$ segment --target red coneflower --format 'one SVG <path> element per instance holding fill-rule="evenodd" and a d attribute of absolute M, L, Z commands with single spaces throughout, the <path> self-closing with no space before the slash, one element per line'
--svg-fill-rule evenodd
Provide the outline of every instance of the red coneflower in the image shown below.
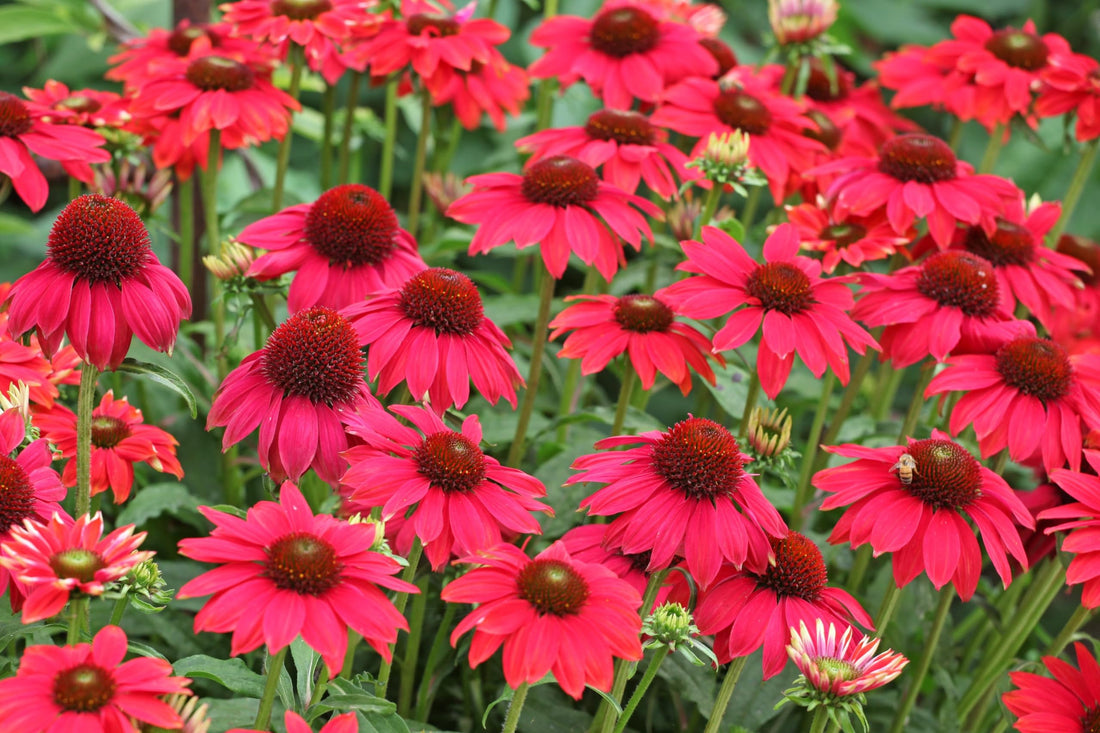
<path fill-rule="evenodd" d="M 505 110 L 514 117 L 520 114 L 522 106 L 530 96 L 528 76 L 524 70 L 509 63 L 500 52 L 491 48 L 486 62 L 472 62 L 471 68 L 467 71 L 444 64 L 437 67 L 436 73 L 422 81 L 431 96 L 433 105 L 450 104 L 457 119 L 468 130 L 477 129 L 483 113 L 487 114 L 499 133 L 505 130 Z"/>
<path fill-rule="evenodd" d="M 1040 92 L 1035 104 L 1035 112 L 1040 117 L 1049 117 L 1074 112 L 1076 116 L 1074 132 L 1077 140 L 1081 142 L 1092 140 L 1100 135 L 1100 62 L 1089 56 L 1072 53 L 1051 60 L 1051 64 L 1042 70 Z"/>
<path fill-rule="evenodd" d="M 839 221 L 820 196 L 816 203 L 806 203 L 786 207 L 786 213 L 790 222 L 796 226 L 801 246 L 808 250 L 822 253 L 822 266 L 825 273 L 832 274 L 842 261 L 858 270 L 866 262 L 885 259 L 904 248 L 916 234 L 915 228 L 904 235 L 897 234 L 882 213 L 864 217 L 852 216 Z"/>
<path fill-rule="evenodd" d="M 1048 535 L 1056 532 L 1070 530 L 1062 544 L 1062 550 L 1074 555 L 1067 569 L 1066 580 L 1069 585 L 1082 584 L 1082 605 L 1087 608 L 1095 608 L 1100 605 L 1100 575 L 1094 568 L 1100 555 L 1100 549 L 1095 540 L 1096 530 L 1100 523 L 1095 517 L 1100 516 L 1100 478 L 1094 475 L 1059 468 L 1051 472 L 1049 479 L 1075 501 L 1062 502 L 1039 513 L 1038 518 L 1040 522 L 1055 522 L 1044 531 Z M 1100 466 L 1100 452 L 1093 450 L 1083 450 L 1090 469 L 1096 471 Z"/>
<path fill-rule="evenodd" d="M 1024 671 L 1009 672 L 1009 677 L 1016 688 L 1004 694 L 1002 700 L 1010 712 L 1018 718 L 1014 727 L 1021 733 L 1089 733 L 1100 721 L 1100 665 L 1082 642 L 1074 642 L 1077 668 L 1055 657 L 1043 657 L 1042 661 L 1054 679 Z"/>
<path fill-rule="evenodd" d="M 617 550 L 608 548 L 604 545 L 609 525 L 603 524 L 584 524 L 572 528 L 561 537 L 561 542 L 572 557 L 578 561 L 603 565 L 634 587 L 640 596 L 644 596 L 650 574 L 648 568 L 650 557 L 648 552 L 628 556 Z M 659 590 L 654 601 L 654 606 L 662 605 L 669 592 L 669 587 L 663 585 Z"/>
<path fill-rule="evenodd" d="M 50 79 L 45 82 L 43 89 L 23 88 L 23 93 L 33 105 L 50 111 L 42 116 L 43 121 L 77 125 L 93 128 L 98 127 L 122 127 L 129 119 L 128 102 L 117 93 L 93 89 L 70 90 L 68 86 L 58 81 Z"/>

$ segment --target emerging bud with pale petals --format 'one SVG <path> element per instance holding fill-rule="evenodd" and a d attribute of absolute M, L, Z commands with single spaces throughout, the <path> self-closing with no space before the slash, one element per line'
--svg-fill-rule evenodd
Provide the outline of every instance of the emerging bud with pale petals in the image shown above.
<path fill-rule="evenodd" d="M 424 189 L 428 196 L 441 214 L 444 214 L 450 205 L 463 196 L 471 192 L 474 188 L 453 173 L 449 171 L 445 173 L 428 172 L 424 174 Z"/>
<path fill-rule="evenodd" d="M 780 410 L 755 406 L 750 415 L 747 430 L 748 441 L 759 458 L 765 458 L 774 457 L 786 451 L 790 444 L 790 439 L 793 421 L 786 408 Z"/>
<path fill-rule="evenodd" d="M 221 243 L 220 250 L 217 255 L 205 255 L 202 259 L 203 265 L 219 280 L 228 281 L 245 275 L 255 258 L 254 250 L 241 244 L 234 240 L 228 240 Z"/>
<path fill-rule="evenodd" d="M 835 0 L 768 0 L 768 13 L 771 26 L 778 43 L 782 46 L 807 43 L 823 35 L 837 19 L 838 6 Z"/>
<path fill-rule="evenodd" d="M 687 167 L 699 169 L 707 180 L 723 185 L 729 185 L 742 196 L 748 194 L 744 186 L 759 186 L 767 183 L 765 176 L 749 164 L 750 135 L 739 129 L 732 131 L 717 133 L 710 133 L 707 144 L 700 156 L 687 163 Z"/>

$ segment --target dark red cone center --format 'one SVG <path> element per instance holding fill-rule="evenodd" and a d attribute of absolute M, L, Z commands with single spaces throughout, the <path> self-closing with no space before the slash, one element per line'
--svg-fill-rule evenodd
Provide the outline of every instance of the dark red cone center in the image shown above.
<path fill-rule="evenodd" d="M 655 46 L 660 36 L 659 24 L 656 18 L 641 8 L 633 7 L 621 7 L 603 11 L 596 16 L 590 31 L 590 43 L 597 50 L 610 56 L 621 58 L 632 54 L 647 52 Z"/>
<path fill-rule="evenodd" d="M 770 127 L 772 116 L 767 106 L 754 96 L 735 88 L 721 90 L 713 103 L 713 108 L 716 115 L 722 123 L 732 128 L 739 129 L 751 135 L 758 135 L 766 133 Z"/>
<path fill-rule="evenodd" d="M 992 236 L 987 235 L 982 227 L 973 226 L 968 229 L 965 240 L 966 250 L 988 260 L 996 267 L 1011 265 L 1027 266 L 1033 262 L 1035 253 L 1035 242 L 1031 231 L 1024 226 L 1000 219 Z"/>
<path fill-rule="evenodd" d="M 655 470 L 672 487 L 692 499 L 714 499 L 735 495 L 744 476 L 743 458 L 736 440 L 726 428 L 706 418 L 690 417 L 667 430 L 654 445 L 652 451 L 652 462 Z"/>
<path fill-rule="evenodd" d="M 125 421 L 117 417 L 102 415 L 92 417 L 92 444 L 98 448 L 112 448 L 131 435 L 131 430 Z"/>
<path fill-rule="evenodd" d="M 207 38 L 212 48 L 218 46 L 217 37 L 203 28 L 196 26 L 179 27 L 168 37 L 167 46 L 175 55 L 182 57 L 189 55 L 192 44 L 200 38 Z"/>
<path fill-rule="evenodd" d="M 1081 724 L 1083 733 L 1100 733 L 1100 705 L 1084 709 L 1085 713 L 1081 719 Z"/>
<path fill-rule="evenodd" d="M 999 294 L 997 282 L 991 263 L 983 258 L 968 252 L 948 251 L 932 255 L 924 262 L 917 280 L 917 290 L 927 297 L 937 301 L 943 307 L 958 307 L 965 315 L 973 317 L 984 317 L 993 313 L 997 307 Z"/>
<path fill-rule="evenodd" d="M 51 556 L 49 560 L 49 565 L 59 578 L 66 578 L 75 579 L 83 583 L 88 583 L 95 580 L 95 573 L 107 565 L 101 556 L 89 550 L 77 548 L 62 551 Z"/>
<path fill-rule="evenodd" d="M 842 140 L 842 133 L 839 127 L 825 114 L 818 110 L 808 110 L 804 115 L 813 121 L 816 127 L 803 130 L 802 135 L 821 143 L 831 150 L 836 150 Z"/>
<path fill-rule="evenodd" d="M 808 309 L 814 302 L 811 278 L 795 265 L 785 262 L 775 262 L 761 265 L 748 277 L 745 288 L 749 295 L 758 299 L 764 308 L 779 311 L 787 315 L 792 315 Z"/>
<path fill-rule="evenodd" d="M 961 509 L 981 497 L 982 480 L 981 467 L 977 460 L 965 449 L 952 441 L 933 438 L 919 441 L 911 441 L 908 446 L 908 454 L 914 459 L 916 466 L 909 484 L 899 484 L 922 501 L 938 509 Z"/>
<path fill-rule="evenodd" d="M 55 703 L 64 710 L 80 713 L 86 713 L 96 711 L 112 700 L 116 689 L 116 684 L 111 672 L 92 664 L 83 664 L 59 672 L 53 679 L 53 698 Z"/>
<path fill-rule="evenodd" d="M 98 101 L 90 97 L 81 95 L 77 95 L 68 97 L 56 103 L 54 107 L 58 109 L 68 110 L 80 113 L 90 114 L 100 110 L 102 106 Z"/>
<path fill-rule="evenodd" d="M 1067 353 L 1060 345 L 1050 340 L 1031 337 L 1019 337 L 1003 345 L 995 355 L 997 369 L 1008 384 L 1023 393 L 1037 398 L 1046 403 L 1060 398 L 1067 394 L 1073 382 L 1073 369 Z"/>
<path fill-rule="evenodd" d="M 386 260 L 394 249 L 398 225 L 398 220 L 391 206 L 376 190 L 361 184 L 346 184 L 331 189 L 322 194 L 310 208 L 306 216 L 305 228 L 306 238 L 318 254 L 328 259 L 331 265 L 344 267 L 375 266 Z"/>
<path fill-rule="evenodd" d="M 22 526 L 24 520 L 35 516 L 35 497 L 33 487 L 25 471 L 16 461 L 5 455 L 0 455 L 0 536 L 5 535 L 12 526 Z"/>
<path fill-rule="evenodd" d="M 294 591 L 299 594 L 319 596 L 340 583 L 342 566 L 338 560 L 334 548 L 327 541 L 304 530 L 281 537 L 266 549 L 268 558 L 265 564 L 267 575 L 279 589 Z"/>
<path fill-rule="evenodd" d="M 0 92 L 0 137 L 15 137 L 29 131 L 33 125 L 30 113 L 23 101 L 14 95 L 6 92 Z"/>
<path fill-rule="evenodd" d="M 667 331 L 674 321 L 674 313 L 670 307 L 654 296 L 639 294 L 631 294 L 619 298 L 613 310 L 616 321 L 626 330 L 641 333 L 647 333 L 655 331 L 663 332 Z"/>
<path fill-rule="evenodd" d="M 593 139 L 633 145 L 652 145 L 655 139 L 655 129 L 644 115 L 633 111 L 605 109 L 596 112 L 589 117 L 585 127 L 586 134 Z"/>
<path fill-rule="evenodd" d="M 589 595 L 589 587 L 584 578 L 570 565 L 563 561 L 551 559 L 535 559 L 526 565 L 520 573 L 517 579 L 520 597 L 532 604 L 541 615 L 552 614 L 559 616 L 565 616 L 578 613 L 585 603 Z"/>
<path fill-rule="evenodd" d="M 475 489 L 485 478 L 485 463 L 484 456 L 480 448 L 462 434 L 453 432 L 438 432 L 427 436 L 415 451 L 415 456 L 418 472 L 432 484 L 446 492 L 466 492 Z"/>
<path fill-rule="evenodd" d="M 306 397 L 316 404 L 332 405 L 350 403 L 358 392 L 363 379 L 362 364 L 363 359 L 358 339 L 352 326 L 334 310 L 323 307 L 314 307 L 299 312 L 277 327 L 268 339 L 260 359 L 260 369 L 267 380 L 287 395 Z"/>
<path fill-rule="evenodd" d="M 701 37 L 698 42 L 717 62 L 719 69 L 714 78 L 719 78 L 723 76 L 732 69 L 737 66 L 738 60 L 734 51 L 724 42 L 717 38 L 707 37 Z"/>
<path fill-rule="evenodd" d="M 117 199 L 95 194 L 86 194 L 73 200 L 64 208 L 52 227 L 47 244 L 50 259 L 65 271 L 92 282 L 119 283 L 133 276 L 144 267 L 151 255 L 149 234 L 139 215 L 127 204 Z"/>
<path fill-rule="evenodd" d="M 1005 63 L 1010 66 L 1028 71 L 1036 71 L 1046 66 L 1050 52 L 1045 42 L 1038 36 L 1021 30 L 1011 29 L 1004 29 L 994 33 L 985 43 L 986 50 Z"/>
<path fill-rule="evenodd" d="M 810 72 L 807 79 L 806 96 L 816 101 L 823 102 L 838 101 L 847 98 L 850 92 L 850 85 L 846 76 L 837 68 L 831 78 L 820 60 L 813 58 L 810 63 Z"/>
<path fill-rule="evenodd" d="M 820 550 L 813 542 L 798 532 L 791 531 L 784 539 L 769 538 L 775 555 L 775 563 L 758 579 L 759 585 L 772 589 L 779 597 L 796 597 L 810 603 L 816 603 L 827 583 L 827 570 Z"/>
<path fill-rule="evenodd" d="M 954 179 L 957 174 L 957 160 L 952 150 L 944 141 L 929 135 L 915 133 L 899 135 L 884 143 L 879 152 L 879 170 L 884 173 L 902 181 L 914 181 L 927 184 Z"/>
<path fill-rule="evenodd" d="M 332 9 L 332 3 L 328 0 L 273 0 L 271 8 L 273 15 L 281 15 L 296 21 L 311 20 Z"/>
<path fill-rule="evenodd" d="M 240 62 L 226 57 L 210 55 L 198 58 L 191 62 L 185 72 L 185 76 L 188 81 L 204 91 L 222 90 L 232 92 L 247 90 L 253 86 L 255 75 L 252 69 Z"/>
<path fill-rule="evenodd" d="M 440 14 L 428 13 L 417 13 L 409 16 L 406 21 L 406 26 L 410 35 L 418 36 L 427 34 L 438 37 L 446 37 L 458 35 L 461 25 L 452 17 Z"/>
<path fill-rule="evenodd" d="M 865 237 L 867 233 L 866 228 L 858 224 L 852 223 L 841 223 L 827 226 L 820 232 L 819 236 L 822 240 L 833 241 L 837 248 L 843 248 L 851 245 L 859 241 Z"/>
<path fill-rule="evenodd" d="M 471 334 L 480 326 L 484 318 L 483 305 L 478 289 L 468 277 L 461 273 L 445 268 L 430 268 L 419 273 L 408 280 L 401 290 L 400 305 L 406 315 L 416 326 L 434 329 L 437 334 L 450 334 L 464 336 Z"/>
<path fill-rule="evenodd" d="M 1077 274 L 1082 283 L 1088 286 L 1100 283 L 1100 246 L 1087 238 L 1074 235 L 1064 234 L 1059 239 L 1056 247 L 1057 251 L 1075 258 L 1088 266 L 1092 272 L 1087 273 L 1079 272 Z"/>
<path fill-rule="evenodd" d="M 532 202 L 562 207 L 573 205 L 583 205 L 595 199 L 598 193 L 599 179 L 594 169 L 581 161 L 567 156 L 553 156 L 542 160 L 528 167 L 524 174 L 521 189 L 524 196 Z"/>

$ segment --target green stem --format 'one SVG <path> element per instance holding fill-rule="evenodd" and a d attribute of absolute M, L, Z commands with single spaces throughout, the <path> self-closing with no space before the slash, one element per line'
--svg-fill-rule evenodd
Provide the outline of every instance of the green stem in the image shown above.
<path fill-rule="evenodd" d="M 338 181 L 342 184 L 348 182 L 350 159 L 350 147 L 354 129 L 355 116 L 359 91 L 362 78 L 362 72 L 352 71 L 350 78 L 348 95 L 345 107 L 341 141 L 339 150 Z"/>
<path fill-rule="evenodd" d="M 809 733 L 825 733 L 828 720 L 829 722 L 828 708 L 823 705 L 817 708 L 812 721 Z"/>
<path fill-rule="evenodd" d="M 718 733 L 721 723 L 733 694 L 735 687 L 747 661 L 747 657 L 738 657 L 730 662 L 725 677 L 717 695 L 712 712 L 705 729 L 704 733 Z"/>
<path fill-rule="evenodd" d="M 631 364 L 628 363 L 624 365 L 624 372 L 621 384 L 617 407 L 610 433 L 611 436 L 617 436 L 621 434 L 627 410 L 629 406 L 631 397 L 637 378 L 636 372 Z"/>
<path fill-rule="evenodd" d="M 1096 138 L 1087 143 L 1084 154 L 1081 156 L 1066 194 L 1063 199 L 1061 216 L 1056 224 L 1047 237 L 1047 246 L 1054 248 L 1068 224 L 1077 205 L 1092 171 L 1100 144 L 1100 138 Z"/>
<path fill-rule="evenodd" d="M 413 599 L 409 620 L 410 630 L 406 643 L 402 666 L 398 698 L 397 712 L 399 716 L 407 718 L 412 703 L 417 664 L 419 657 L 420 638 L 422 633 L 428 594 L 428 585 L 429 577 L 425 576 L 418 584 L 420 591 Z"/>
<path fill-rule="evenodd" d="M 750 229 L 755 218 L 756 211 L 757 211 L 762 193 L 762 187 L 758 187 L 753 188 L 749 193 L 740 219 L 743 227 L 746 232 Z"/>
<path fill-rule="evenodd" d="M 992 472 L 998 475 L 1002 475 L 1009 459 L 1009 452 L 1008 447 L 1000 451 L 995 457 L 991 468 Z"/>
<path fill-rule="evenodd" d="M 509 704 L 508 710 L 502 733 L 514 733 L 518 724 L 519 719 L 528 691 L 529 684 L 524 682 L 515 690 L 512 698 Z"/>
<path fill-rule="evenodd" d="M 430 94 L 425 88 L 422 92 L 421 124 L 418 136 L 411 184 L 410 199 L 407 223 L 409 233 L 415 238 L 418 229 L 423 191 L 422 179 L 425 165 L 428 139 L 431 132 L 432 107 Z"/>
<path fill-rule="evenodd" d="M 868 349 L 860 359 L 853 370 L 850 380 L 843 393 L 838 408 L 833 414 L 828 426 L 820 442 L 825 445 L 833 445 L 859 393 L 863 380 L 869 372 L 877 352 Z M 820 455 L 818 459 L 823 459 L 825 455 Z M 815 464 L 815 470 L 820 467 Z"/>
<path fill-rule="evenodd" d="M 1078 606 L 1076 610 L 1069 620 L 1063 627 L 1059 634 L 1048 646 L 1044 651 L 1042 656 L 1055 656 L 1059 655 L 1082 625 L 1091 618 L 1094 610 L 1083 606 Z"/>
<path fill-rule="evenodd" d="M 194 253 L 195 249 L 194 230 L 194 175 L 183 181 L 179 182 L 178 202 L 179 272 L 180 278 L 188 292 L 193 292 L 194 284 Z"/>
<path fill-rule="evenodd" d="M 285 185 L 285 179 L 289 164 L 291 146 L 293 137 L 292 126 L 280 142 L 277 155 L 276 174 L 272 196 L 272 212 L 279 212 L 282 208 L 283 196 Z M 299 98 L 301 79 L 303 67 L 301 50 L 298 46 L 292 45 L 287 57 L 287 63 L 290 69 L 291 77 L 288 93 L 296 102 Z"/>
<path fill-rule="evenodd" d="M 446 603 L 444 610 L 444 615 L 436 631 L 424 668 L 421 681 L 418 687 L 416 708 L 413 716 L 413 720 L 424 721 L 428 719 L 434 694 L 433 685 L 433 674 L 449 645 L 447 640 L 458 604 Z"/>
<path fill-rule="evenodd" d="M 979 174 L 986 174 L 991 173 L 996 163 L 1003 146 L 1004 135 L 1005 129 L 1003 124 L 999 123 L 995 126 L 983 155 L 978 171 Z"/>
<path fill-rule="evenodd" d="M 405 582 L 411 582 L 415 576 L 418 564 L 422 554 L 423 548 L 421 542 L 417 537 L 414 541 L 407 560 L 408 564 L 404 570 L 401 577 Z M 392 670 L 392 656 L 390 661 L 383 660 L 380 669 L 375 685 L 375 696 L 385 698 Z M 399 592 L 394 600 L 394 605 L 398 613 L 403 615 L 409 599 L 409 592 Z"/>
<path fill-rule="evenodd" d="M 128 597 L 124 595 L 116 600 L 109 620 L 108 625 L 119 626 L 125 611 L 128 605 Z"/>
<path fill-rule="evenodd" d="M 553 103 L 553 95 L 556 84 L 555 78 L 543 79 L 540 84 L 536 107 L 536 131 L 540 131 L 549 127 L 552 119 Z M 544 20 L 548 20 L 557 14 L 558 0 L 545 0 L 544 7 Z"/>
<path fill-rule="evenodd" d="M 904 369 L 894 369 L 892 361 L 882 362 L 876 377 L 876 385 L 877 399 L 872 408 L 872 416 L 875 421 L 880 421 L 884 420 L 893 404 L 900 383 L 904 374 Z"/>
<path fill-rule="evenodd" d="M 888 585 L 884 596 L 881 602 L 879 610 L 875 618 L 875 631 L 879 638 L 883 637 L 891 619 L 897 607 L 903 590 L 900 588 L 891 580 Z"/>
<path fill-rule="evenodd" d="M 70 201 L 80 196 L 83 190 L 83 183 L 74 177 L 70 176 L 68 178 L 68 197 Z"/>
<path fill-rule="evenodd" d="M 331 84 L 326 84 L 322 100 L 323 126 L 320 158 L 320 186 L 322 190 L 326 190 L 331 186 L 333 158 L 332 153 L 332 135 L 334 127 L 334 120 L 336 87 Z"/>
<path fill-rule="evenodd" d="M 89 597 L 80 597 L 74 598 L 70 601 L 70 620 L 67 635 L 67 644 L 72 645 L 76 644 L 80 642 L 82 629 L 84 624 L 84 620 L 88 613 Z"/>
<path fill-rule="evenodd" d="M 791 529 L 798 532 L 801 527 L 803 520 L 803 507 L 808 499 L 811 476 L 818 449 L 825 417 L 836 382 L 836 377 L 832 370 L 828 370 L 822 384 L 822 392 L 814 416 L 807 442 L 801 459 L 802 464 L 798 483 L 791 512 Z"/>
<path fill-rule="evenodd" d="M 392 189 L 392 183 L 397 127 L 397 89 L 399 81 L 398 75 L 394 75 L 387 82 L 385 92 L 384 122 L 385 130 L 380 164 L 379 183 L 378 191 L 384 198 L 389 199 Z"/>
<path fill-rule="evenodd" d="M 754 370 L 751 375 L 748 388 L 748 392 L 738 432 L 740 436 L 745 436 L 747 433 L 749 421 L 752 411 L 758 400 L 760 389 L 759 374 Z"/>
<path fill-rule="evenodd" d="M 354 663 L 355 651 L 363 637 L 352 629 L 348 631 L 349 638 L 344 663 L 339 676 L 348 679 L 351 677 L 354 667 Z"/>
<path fill-rule="evenodd" d="M 924 392 L 933 377 L 936 364 L 934 360 L 928 359 L 922 364 L 917 384 L 914 390 L 913 396 L 904 421 L 898 437 L 898 444 L 905 444 L 907 437 L 911 437 L 915 429 L 925 402 Z"/>
<path fill-rule="evenodd" d="M 855 557 L 844 588 L 851 593 L 857 595 L 862 587 L 862 583 L 872 557 L 873 551 L 871 545 L 868 543 L 860 546 L 856 551 Z"/>
<path fill-rule="evenodd" d="M 957 151 L 963 128 L 963 123 L 959 118 L 955 117 L 953 119 L 952 125 L 949 131 L 947 141 L 953 151 Z"/>
<path fill-rule="evenodd" d="M 905 725 L 906 720 L 920 692 L 922 683 L 930 667 L 940 637 L 946 622 L 955 593 L 953 586 L 949 584 L 940 591 L 940 595 L 933 622 L 926 638 L 922 655 L 916 669 L 911 676 L 911 682 L 900 705 L 897 710 L 890 728 L 890 733 L 901 733 Z"/>
<path fill-rule="evenodd" d="M 266 679 L 262 698 L 261 698 L 256 718 L 252 727 L 256 730 L 267 731 L 274 702 L 275 695 L 289 645 L 274 654 L 269 653 L 266 671 Z"/>
<path fill-rule="evenodd" d="M 533 412 L 542 370 L 542 361 L 547 339 L 547 326 L 556 283 L 555 278 L 547 271 L 543 271 L 541 275 L 540 298 L 538 314 L 532 338 L 532 352 L 526 388 L 517 421 L 515 433 L 508 453 L 506 465 L 510 467 L 517 467 L 522 457 L 526 435 Z"/>
<path fill-rule="evenodd" d="M 81 368 L 81 376 L 78 394 L 77 455 L 77 481 L 75 503 L 75 517 L 90 513 L 90 465 L 92 430 L 92 419 L 96 396 L 96 385 L 100 371 L 93 365 L 85 362 Z"/>
<path fill-rule="evenodd" d="M 564 416 L 574 414 L 578 397 L 578 388 L 581 378 L 581 359 L 570 359 L 563 385 L 559 407 L 559 415 Z M 599 277 L 598 271 L 593 267 L 587 267 L 581 290 L 582 294 L 593 294 L 597 288 Z M 569 423 L 559 425 L 557 432 L 557 438 L 559 442 L 563 442 L 567 439 Z M 522 283 L 515 284 L 514 290 L 518 291 Z M 518 261 L 526 261 L 526 257 Z"/>
<path fill-rule="evenodd" d="M 701 240 L 701 229 L 712 221 L 717 210 L 722 193 L 723 185 L 717 182 L 712 182 L 711 188 L 707 193 L 702 213 L 697 223 L 695 230 L 695 240 Z"/>
<path fill-rule="evenodd" d="M 666 568 L 651 573 L 648 579 L 639 613 L 644 621 L 650 614 L 657 596 L 670 570 Z"/>
<path fill-rule="evenodd" d="M 669 650 L 667 646 L 661 646 L 654 653 L 641 679 L 633 692 L 614 729 L 614 733 L 623 733 L 629 720 L 644 697 L 660 666 L 668 654 Z"/>

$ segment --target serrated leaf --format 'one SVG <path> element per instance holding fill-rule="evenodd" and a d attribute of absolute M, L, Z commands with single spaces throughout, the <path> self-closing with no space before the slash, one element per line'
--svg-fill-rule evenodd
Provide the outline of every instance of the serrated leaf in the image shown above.
<path fill-rule="evenodd" d="M 189 492 L 185 484 L 162 482 L 149 485 L 136 492 L 118 515 L 117 523 L 121 525 L 132 524 L 143 526 L 149 520 L 167 513 L 200 529 L 203 527 L 201 518 L 197 511 L 200 500 Z"/>
<path fill-rule="evenodd" d="M 174 672 L 179 675 L 209 679 L 216 682 L 237 695 L 258 698 L 262 697 L 264 689 L 264 678 L 248 668 L 244 661 L 238 658 L 223 660 L 204 655 L 194 655 L 177 661 L 173 666 Z"/>
<path fill-rule="evenodd" d="M 161 366 L 131 358 L 126 358 L 116 371 L 135 374 L 144 375 L 156 382 L 173 390 L 183 397 L 190 411 L 192 419 L 197 418 L 198 412 L 196 399 L 188 385 L 175 373 Z"/>

